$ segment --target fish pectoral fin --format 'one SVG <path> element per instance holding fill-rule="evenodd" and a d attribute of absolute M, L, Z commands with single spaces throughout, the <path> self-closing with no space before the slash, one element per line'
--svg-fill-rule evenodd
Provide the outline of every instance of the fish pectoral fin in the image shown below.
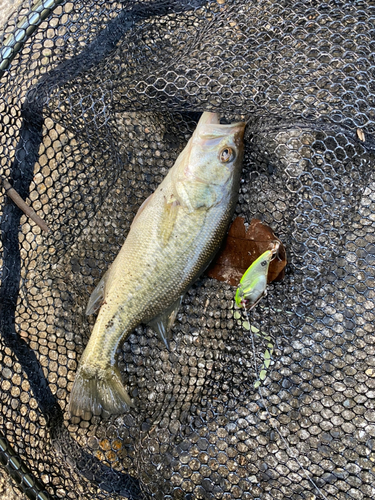
<path fill-rule="evenodd" d="M 209 208 L 218 203 L 220 199 L 220 195 L 219 191 L 220 187 L 196 180 L 189 181 L 185 180 L 176 183 L 177 197 L 182 205 L 190 212 L 204 207 Z"/>
<path fill-rule="evenodd" d="M 161 242 L 165 247 L 168 242 L 174 228 L 177 218 L 179 208 L 180 204 L 178 200 L 176 200 L 173 196 L 165 203 L 163 212 L 161 216 L 158 233 Z"/>
<path fill-rule="evenodd" d="M 86 315 L 90 315 L 96 313 L 100 308 L 104 301 L 104 296 L 105 286 L 108 279 L 108 270 L 103 276 L 94 290 L 91 295 L 88 302 L 86 309 Z"/>
<path fill-rule="evenodd" d="M 161 314 L 154 318 L 148 323 L 151 328 L 158 334 L 159 338 L 163 341 L 169 351 L 169 341 L 171 337 L 170 333 L 173 325 L 175 321 L 178 311 L 183 299 L 184 295 L 182 295 L 165 310 Z"/>

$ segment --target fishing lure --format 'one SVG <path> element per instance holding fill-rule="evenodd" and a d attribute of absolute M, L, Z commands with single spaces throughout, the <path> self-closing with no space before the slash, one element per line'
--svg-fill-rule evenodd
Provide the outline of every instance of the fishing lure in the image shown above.
<path fill-rule="evenodd" d="M 272 248 L 266 251 L 257 258 L 247 270 L 241 278 L 239 286 L 236 291 L 235 300 L 238 306 L 250 310 L 256 305 L 265 293 L 267 285 L 267 279 L 269 266 L 270 262 L 274 259 L 278 252 L 280 245 L 278 241 L 272 242 Z"/>
<path fill-rule="evenodd" d="M 274 241 L 271 248 L 267 250 L 257 258 L 247 270 L 241 278 L 239 286 L 236 291 L 235 300 L 238 306 L 244 308 L 248 321 L 249 329 L 256 332 L 260 332 L 254 327 L 250 327 L 249 317 L 247 315 L 246 309 L 252 309 L 259 301 L 266 292 L 268 272 L 270 263 L 278 254 L 280 244 L 278 241 Z M 267 375 L 267 371 L 270 365 L 274 347 L 270 335 L 261 334 L 267 342 L 267 347 L 263 356 L 263 363 L 260 370 L 258 378 L 254 384 L 254 388 L 259 388 L 261 384 L 265 379 Z M 256 357 L 255 360 L 256 367 Z"/>

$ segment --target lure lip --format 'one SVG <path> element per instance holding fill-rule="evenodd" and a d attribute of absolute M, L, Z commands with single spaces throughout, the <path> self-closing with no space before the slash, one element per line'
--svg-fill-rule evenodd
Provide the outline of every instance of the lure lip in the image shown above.
<path fill-rule="evenodd" d="M 273 246 L 270 250 L 272 253 L 273 254 L 271 259 L 270 262 L 276 258 L 276 257 L 280 260 L 281 260 L 279 256 L 279 251 L 281 244 L 282 243 L 278 240 L 276 239 L 271 242 L 271 243 Z"/>

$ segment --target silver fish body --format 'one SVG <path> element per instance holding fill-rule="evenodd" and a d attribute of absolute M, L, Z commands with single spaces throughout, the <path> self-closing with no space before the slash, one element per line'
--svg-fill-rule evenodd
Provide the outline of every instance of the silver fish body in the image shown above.
<path fill-rule="evenodd" d="M 115 353 L 119 345 L 139 323 L 150 323 L 159 333 L 164 340 L 175 318 L 178 306 L 184 293 L 206 268 L 219 248 L 233 214 L 238 194 L 243 152 L 243 139 L 245 123 L 219 125 L 218 114 L 204 112 L 192 137 L 158 188 L 143 204 L 136 215 L 124 244 L 115 260 L 94 291 L 90 299 L 87 312 L 91 313 L 101 304 L 100 310 L 89 341 L 80 361 L 70 399 L 70 413 L 87 419 L 91 415 L 123 413 L 127 410 L 130 400 L 116 367 Z"/>

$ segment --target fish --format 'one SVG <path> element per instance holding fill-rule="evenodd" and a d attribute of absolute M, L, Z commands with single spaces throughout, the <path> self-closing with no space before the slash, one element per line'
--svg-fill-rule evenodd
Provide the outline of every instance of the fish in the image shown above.
<path fill-rule="evenodd" d="M 89 420 L 93 414 L 105 417 L 126 413 L 133 402 L 122 382 L 116 359 L 116 352 L 121 344 L 140 323 L 149 324 L 168 347 L 168 338 L 183 297 L 186 292 L 207 267 L 219 249 L 233 215 L 237 203 L 244 148 L 244 131 L 246 123 L 220 124 L 218 113 L 204 112 L 187 144 L 159 186 L 141 205 L 133 221 L 124 243 L 117 256 L 93 292 L 89 300 L 86 313 L 91 314 L 100 309 L 89 340 L 80 360 L 70 396 L 69 409 L 71 415 Z"/>

